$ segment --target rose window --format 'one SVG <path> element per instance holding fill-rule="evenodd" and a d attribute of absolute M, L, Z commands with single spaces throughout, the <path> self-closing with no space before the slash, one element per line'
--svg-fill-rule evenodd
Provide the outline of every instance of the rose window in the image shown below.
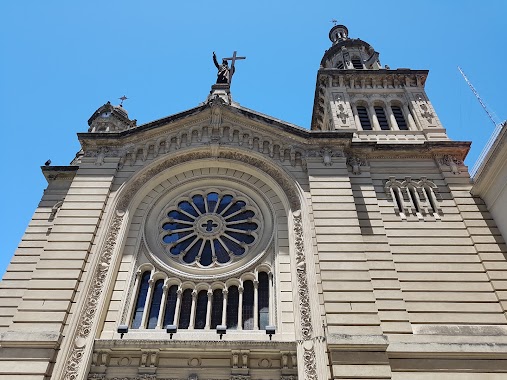
<path fill-rule="evenodd" d="M 258 211 L 246 198 L 236 196 L 232 191 L 221 194 L 217 192 L 208 192 L 206 193 L 199 193 L 181 200 L 165 214 L 160 227 L 160 234 L 163 246 L 168 254 L 178 259 L 185 264 L 207 267 L 226 264 L 245 256 L 251 247 L 256 244 L 259 231 Z"/>

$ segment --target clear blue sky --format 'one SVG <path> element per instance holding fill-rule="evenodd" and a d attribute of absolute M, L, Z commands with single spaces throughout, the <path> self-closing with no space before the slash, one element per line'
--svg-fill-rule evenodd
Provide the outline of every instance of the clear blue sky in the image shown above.
<path fill-rule="evenodd" d="M 47 185 L 39 167 L 49 158 L 54 165 L 68 165 L 79 148 L 76 133 L 87 131 L 87 120 L 97 108 L 109 100 L 116 104 L 117 98 L 125 94 L 130 98 L 124 104 L 131 118 L 136 118 L 140 124 L 194 107 L 205 99 L 217 75 L 210 56 L 214 50 L 220 58 L 236 50 L 248 59 L 238 63 L 232 91 L 233 98 L 244 106 L 307 128 L 310 124 L 316 75 L 323 53 L 330 45 L 327 35 L 333 18 L 347 26 L 351 37 L 364 39 L 380 52 L 380 62 L 394 68 L 430 69 L 430 73 L 426 86 L 427 93 L 451 139 L 474 142 L 466 163 L 471 167 L 494 128 L 455 67 L 459 64 L 490 107 L 502 119 L 506 118 L 505 91 L 507 80 L 504 70 L 507 61 L 505 17 L 507 13 L 507 1 L 457 1 L 427 0 L 422 2 L 384 1 L 341 2 L 335 1 L 252 1 L 248 2 L 172 1 L 1 1 L 0 8 L 0 105 L 3 141 L 0 158 L 4 168 L 0 195 L 3 202 L 0 235 L 0 275 L 4 271 Z"/>

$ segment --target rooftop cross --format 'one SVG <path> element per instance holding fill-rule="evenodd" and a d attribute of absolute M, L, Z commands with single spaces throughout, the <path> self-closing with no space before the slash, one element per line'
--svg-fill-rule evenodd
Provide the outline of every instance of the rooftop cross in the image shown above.
<path fill-rule="evenodd" d="M 236 60 L 242 60 L 247 58 L 245 57 L 240 57 L 236 56 L 237 52 L 238 51 L 234 51 L 232 57 L 228 58 L 224 58 L 224 60 L 231 61 L 231 68 L 229 72 L 229 84 L 231 83 L 233 74 L 234 74 L 235 68 L 235 64 Z"/>
<path fill-rule="evenodd" d="M 339 20 L 333 19 L 329 22 L 332 22 L 334 25 L 335 27 L 337 25 L 338 21 Z"/>
<path fill-rule="evenodd" d="M 121 106 L 122 106 L 124 101 L 128 99 L 124 94 L 123 96 L 117 99 L 121 100 L 120 105 Z"/>

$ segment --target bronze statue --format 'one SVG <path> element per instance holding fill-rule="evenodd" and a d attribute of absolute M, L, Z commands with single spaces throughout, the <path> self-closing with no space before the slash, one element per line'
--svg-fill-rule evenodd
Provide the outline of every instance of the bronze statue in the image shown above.
<path fill-rule="evenodd" d="M 216 83 L 227 84 L 229 84 L 233 74 L 235 70 L 233 65 L 230 69 L 229 67 L 227 59 L 222 59 L 222 64 L 220 65 L 219 66 L 215 52 L 213 52 L 213 59 L 214 63 L 218 70 Z"/>

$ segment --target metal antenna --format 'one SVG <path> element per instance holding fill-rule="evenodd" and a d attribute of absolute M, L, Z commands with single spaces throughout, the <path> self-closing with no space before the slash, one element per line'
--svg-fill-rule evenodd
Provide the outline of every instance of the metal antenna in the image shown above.
<path fill-rule="evenodd" d="M 478 93 L 465 74 L 462 69 L 458 66 L 458 69 L 471 90 L 478 100 L 484 110 L 487 114 L 492 123 L 496 126 L 500 123 L 499 119 L 493 113 L 489 111 L 487 106 L 486 105 L 483 101 Z"/>
<path fill-rule="evenodd" d="M 479 170 L 484 164 L 484 160 L 489 151 L 493 145 L 497 137 L 500 133 L 504 127 L 507 127 L 507 121 L 501 122 L 497 116 L 492 112 L 490 112 L 488 108 L 461 68 L 458 65 L 458 69 L 466 82 L 488 116 L 491 121 L 495 126 L 495 128 L 489 140 L 484 147 L 481 153 L 477 159 L 470 173 L 471 177 L 474 178 Z"/>

